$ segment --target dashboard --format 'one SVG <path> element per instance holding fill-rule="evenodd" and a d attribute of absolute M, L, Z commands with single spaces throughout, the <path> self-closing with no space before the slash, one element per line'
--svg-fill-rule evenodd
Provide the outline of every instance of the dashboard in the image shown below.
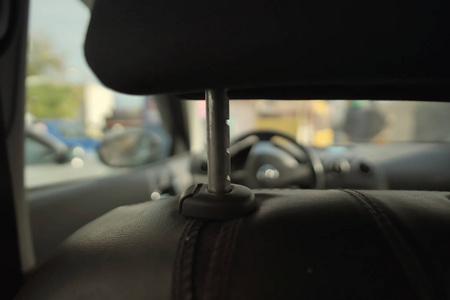
<path fill-rule="evenodd" d="M 373 144 L 358 144 L 335 146 L 324 148 L 307 148 L 319 158 L 323 169 L 323 185 L 319 188 L 332 189 L 383 189 L 406 190 L 427 190 L 446 191 L 450 190 L 450 144 L 442 143 L 392 143 L 383 145 Z M 207 163 L 205 154 L 193 156 L 191 164 L 191 171 L 195 182 L 207 182 Z M 246 160 L 238 156 L 232 158 L 232 172 L 231 181 L 242 184 L 242 180 L 233 180 L 237 177 L 232 175 L 234 169 L 245 169 Z M 282 188 L 302 188 L 302 186 L 293 184 L 292 186 L 278 186 Z M 261 166 L 271 164 L 260 161 Z M 274 168 L 268 173 L 273 175 Z M 279 188 L 276 186 L 267 186 L 271 188 Z M 247 173 L 241 176 L 252 176 Z M 234 174 L 239 176 L 239 170 Z"/>

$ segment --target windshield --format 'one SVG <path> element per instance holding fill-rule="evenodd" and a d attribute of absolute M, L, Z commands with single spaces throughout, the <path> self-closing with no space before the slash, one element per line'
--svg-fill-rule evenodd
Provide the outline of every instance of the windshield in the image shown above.
<path fill-rule="evenodd" d="M 332 145 L 355 143 L 375 143 L 382 144 L 396 142 L 450 142 L 450 103 L 407 101 L 337 100 L 278 101 L 270 100 L 231 100 L 230 105 L 230 132 L 232 140 L 245 133 L 257 130 L 266 130 L 279 131 L 293 137 L 300 143 L 320 147 L 326 147 Z M 202 124 L 206 122 L 204 101 L 191 101 L 196 108 Z"/>

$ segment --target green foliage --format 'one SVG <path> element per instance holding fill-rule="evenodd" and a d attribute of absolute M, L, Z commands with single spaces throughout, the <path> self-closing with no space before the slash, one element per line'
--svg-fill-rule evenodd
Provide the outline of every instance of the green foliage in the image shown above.
<path fill-rule="evenodd" d="M 30 42 L 28 49 L 28 57 L 27 72 L 27 76 L 46 75 L 55 76 L 59 76 L 63 75 L 65 66 L 64 65 L 64 57 L 60 54 L 55 53 L 52 45 L 48 39 L 41 37 L 33 37 Z"/>
<path fill-rule="evenodd" d="M 27 81 L 26 106 L 26 110 L 35 117 L 41 119 L 54 119 L 58 118 L 69 119 L 73 119 L 80 116 L 83 91 L 81 86 L 65 83 L 64 77 L 65 73 L 65 67 L 64 56 L 56 52 L 53 47 L 50 40 L 42 36 L 36 35 L 31 38 L 28 49 L 28 53 L 27 76 L 29 77 Z"/>
<path fill-rule="evenodd" d="M 42 84 L 29 85 L 27 87 L 26 110 L 37 118 L 44 119 L 52 119 L 57 118 L 72 119 L 78 117 L 80 112 L 83 94 L 82 93 L 83 91 L 81 86 L 65 84 L 41 83 Z"/>

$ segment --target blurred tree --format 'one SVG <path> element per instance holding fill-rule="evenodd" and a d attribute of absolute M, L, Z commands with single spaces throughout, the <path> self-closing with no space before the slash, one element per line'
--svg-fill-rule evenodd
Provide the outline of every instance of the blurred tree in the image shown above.
<path fill-rule="evenodd" d="M 64 75 L 65 66 L 64 59 L 63 55 L 56 53 L 50 41 L 43 37 L 35 35 L 37 36 L 32 36 L 28 46 L 28 53 L 27 76 L 56 76 L 60 77 Z"/>
<path fill-rule="evenodd" d="M 60 118 L 67 119 L 73 119 L 79 117 L 83 94 L 82 86 L 69 83 L 65 81 L 65 67 L 64 56 L 56 52 L 49 40 L 38 36 L 32 36 L 29 48 L 27 71 L 26 111 L 35 117 L 41 119 L 56 119 Z"/>
<path fill-rule="evenodd" d="M 68 119 L 73 119 L 79 117 L 80 107 L 81 109 L 82 93 L 82 87 L 74 85 L 53 83 L 39 83 L 41 84 L 29 85 L 27 87 L 27 102 L 26 107 L 27 111 L 37 118 L 42 119 L 55 119 L 59 118 Z"/>

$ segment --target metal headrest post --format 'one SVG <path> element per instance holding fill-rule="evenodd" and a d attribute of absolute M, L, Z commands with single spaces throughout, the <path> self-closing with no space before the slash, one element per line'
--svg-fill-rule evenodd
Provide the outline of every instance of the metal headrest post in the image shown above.
<path fill-rule="evenodd" d="M 230 171 L 230 155 L 229 151 L 230 143 L 230 134 L 228 122 L 229 118 L 229 100 L 225 89 L 212 89 L 205 92 L 206 103 L 207 127 L 208 178 L 208 184 L 195 184 L 189 187 L 181 196 L 179 202 L 179 210 L 184 216 L 207 219 L 222 220 L 237 218 L 248 215 L 255 211 L 257 207 L 254 195 L 252 191 L 246 187 L 239 185 L 231 184 Z"/>
<path fill-rule="evenodd" d="M 229 100 L 225 90 L 206 90 L 205 95 L 206 99 L 207 121 L 207 138 L 208 172 L 208 192 L 216 194 L 222 194 L 230 192 L 231 188 L 230 175 L 230 155 L 229 151 L 230 143 L 230 134 L 228 122 L 229 118 Z"/>

